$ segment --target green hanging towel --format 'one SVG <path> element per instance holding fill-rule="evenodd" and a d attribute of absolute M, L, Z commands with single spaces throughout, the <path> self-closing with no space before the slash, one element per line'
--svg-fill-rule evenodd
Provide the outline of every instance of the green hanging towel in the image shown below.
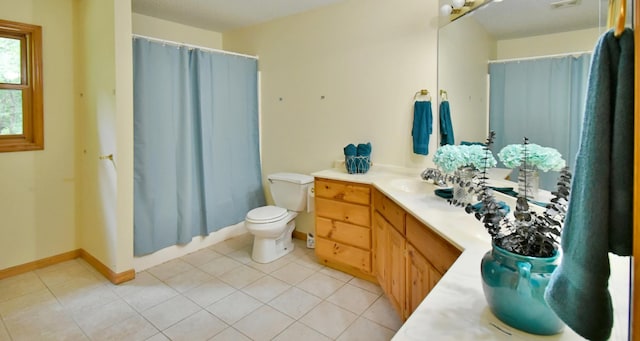
<path fill-rule="evenodd" d="M 430 136 L 432 132 L 432 121 L 433 119 L 432 114 L 431 101 L 416 101 L 414 104 L 414 115 L 412 132 L 413 142 L 413 150 L 415 154 L 428 155 L 428 148 Z"/>
<path fill-rule="evenodd" d="M 624 256 L 631 255 L 633 236 L 633 162 L 634 124 L 633 120 L 634 100 L 634 48 L 633 31 L 627 28 L 620 37 L 615 37 L 613 30 L 606 32 L 599 40 L 595 48 L 589 76 L 586 106 L 568 210 L 562 235 L 562 258 L 560 266 L 553 273 L 545 294 L 546 302 L 568 326 L 583 337 L 590 340 L 605 340 L 609 338 L 613 322 L 613 310 L 608 284 L 610 274 L 609 251 Z"/>

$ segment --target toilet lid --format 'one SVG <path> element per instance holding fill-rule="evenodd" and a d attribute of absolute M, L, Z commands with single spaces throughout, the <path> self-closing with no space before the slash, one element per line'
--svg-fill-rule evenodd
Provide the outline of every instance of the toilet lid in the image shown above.
<path fill-rule="evenodd" d="M 247 216 L 247 220 L 258 223 L 267 223 L 279 220 L 283 218 L 287 215 L 287 210 L 283 208 L 275 206 L 264 206 L 262 207 L 256 208 L 248 212 Z"/>

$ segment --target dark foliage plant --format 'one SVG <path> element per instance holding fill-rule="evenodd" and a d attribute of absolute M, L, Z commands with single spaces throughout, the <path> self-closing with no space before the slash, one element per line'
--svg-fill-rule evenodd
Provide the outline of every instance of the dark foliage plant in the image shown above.
<path fill-rule="evenodd" d="M 522 193 L 517 196 L 513 219 L 507 216 L 508 213 L 494 196 L 492 188 L 488 184 L 487 171 L 489 167 L 486 161 L 473 181 L 466 180 L 456 177 L 449 179 L 455 182 L 466 191 L 477 196 L 480 202 L 479 204 L 461 203 L 450 198 L 449 203 L 458 206 L 464 206 L 467 213 L 472 214 L 482 223 L 492 239 L 494 245 L 517 254 L 534 257 L 551 257 L 557 252 L 570 194 L 571 174 L 566 166 L 561 170 L 557 184 L 557 190 L 552 193 L 553 198 L 542 214 L 531 209 L 529 203 Z M 491 131 L 487 139 L 485 149 L 487 157 L 491 153 L 490 149 L 494 142 L 495 132 Z M 523 167 L 526 167 L 526 157 L 528 140 L 524 138 Z"/>

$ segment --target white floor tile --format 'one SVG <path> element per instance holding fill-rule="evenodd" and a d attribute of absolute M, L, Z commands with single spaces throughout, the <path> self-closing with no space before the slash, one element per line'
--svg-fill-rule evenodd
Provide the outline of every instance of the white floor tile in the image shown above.
<path fill-rule="evenodd" d="M 340 334 L 350 326 L 352 322 L 356 320 L 357 315 L 347 310 L 337 306 L 329 302 L 324 301 L 313 309 L 301 319 L 299 321 L 319 332 L 333 339 L 337 338 Z"/>
<path fill-rule="evenodd" d="M 166 280 L 167 278 L 175 276 L 181 273 L 185 272 L 194 268 L 194 266 L 179 258 L 178 258 L 153 267 L 146 270 L 154 276 L 161 280 Z"/>
<path fill-rule="evenodd" d="M 164 334 L 168 336 L 171 340 L 180 341 L 207 340 L 227 328 L 228 325 L 205 310 L 203 310 L 181 321 L 164 331 Z"/>
<path fill-rule="evenodd" d="M 300 318 L 321 302 L 321 299 L 302 290 L 295 287 L 292 287 L 268 303 L 269 305 L 295 319 L 299 319 Z"/>
<path fill-rule="evenodd" d="M 252 339 L 257 341 L 266 340 L 270 340 L 277 335 L 294 322 L 294 320 L 280 312 L 268 306 L 262 306 L 233 325 L 238 330 Z"/>
<path fill-rule="evenodd" d="M 201 268 L 200 269 L 214 276 L 218 276 L 235 268 L 242 266 L 242 264 L 230 258 L 226 257 L 220 257 L 198 267 Z"/>
<path fill-rule="evenodd" d="M 35 270 L 35 272 L 42 281 L 48 286 L 52 286 L 72 280 L 76 280 L 83 277 L 95 280 L 95 276 L 90 271 L 77 261 L 74 259 L 46 267 L 41 269 Z"/>
<path fill-rule="evenodd" d="M 395 333 L 395 332 L 365 318 L 360 317 L 343 333 L 340 336 L 337 340 L 340 341 L 387 341 L 391 339 Z"/>
<path fill-rule="evenodd" d="M 227 256 L 243 264 L 246 264 L 252 261 L 251 255 L 252 251 L 252 247 L 250 246 L 245 246 L 245 247 L 230 253 Z"/>
<path fill-rule="evenodd" d="M 76 311 L 72 314 L 74 319 L 85 333 L 87 335 L 92 338 L 95 338 L 101 335 L 103 330 L 120 323 L 136 315 L 135 310 L 122 300 L 119 299 L 108 304 L 99 306 L 94 306 Z"/>
<path fill-rule="evenodd" d="M 348 282 L 348 283 L 371 292 L 377 295 L 381 295 L 383 292 L 382 288 L 378 284 L 374 283 L 355 277 Z"/>
<path fill-rule="evenodd" d="M 304 241 L 294 241 L 296 247 L 293 252 L 271 263 L 262 264 L 249 260 L 253 236 L 245 235 L 170 261 L 137 274 L 134 280 L 114 286 L 87 263 L 79 258 L 0 281 L 0 341 L 64 339 L 75 340 L 234 340 L 334 340 L 388 340 L 401 325 L 401 321 L 379 286 L 326 267 L 316 261 L 314 250 L 306 249 Z"/>
<path fill-rule="evenodd" d="M 212 338 L 208 341 L 251 341 L 247 336 L 243 334 L 231 327 L 229 327 Z"/>
<path fill-rule="evenodd" d="M 227 283 L 236 288 L 242 288 L 248 285 L 265 276 L 267 276 L 264 273 L 245 265 L 241 266 L 233 269 L 218 276 L 219 279 Z"/>
<path fill-rule="evenodd" d="M 271 273 L 271 277 L 272 276 L 290 284 L 295 285 L 299 283 L 305 279 L 311 276 L 315 271 L 294 262 L 292 262 L 276 270 Z"/>
<path fill-rule="evenodd" d="M 61 310 L 62 307 L 51 293 L 50 291 L 45 288 L 39 291 L 23 295 L 0 303 L 0 316 L 4 319 L 15 317 L 28 316 L 33 313 L 43 309 Z"/>
<path fill-rule="evenodd" d="M 300 340 L 309 341 L 330 341 L 331 339 L 299 322 L 295 322 L 295 323 L 286 329 L 272 340 L 277 341 L 296 341 Z"/>
<path fill-rule="evenodd" d="M 263 272 L 269 274 L 279 269 L 293 261 L 293 258 L 287 256 L 283 257 L 269 263 L 259 263 L 252 260 L 251 262 L 247 263 L 247 265 L 253 268 Z"/>
<path fill-rule="evenodd" d="M 208 248 L 204 248 L 194 252 L 181 257 L 182 260 L 194 266 L 198 267 L 211 261 L 222 256 L 221 254 L 214 251 Z"/>
<path fill-rule="evenodd" d="M 362 314 L 362 316 L 371 320 L 379 324 L 392 330 L 397 331 L 400 327 L 402 325 L 402 321 L 391 304 L 385 296 L 382 296 L 376 300 L 369 309 Z"/>
<path fill-rule="evenodd" d="M 204 308 L 231 294 L 236 291 L 236 289 L 217 278 L 213 278 L 213 279 L 203 284 L 184 293 L 184 295 L 200 306 Z"/>
<path fill-rule="evenodd" d="M 63 309 L 42 309 L 28 315 L 3 319 L 7 329 L 13 340 L 86 340 L 88 339 L 81 329 L 71 317 L 65 314 Z"/>
<path fill-rule="evenodd" d="M 238 291 L 220 300 L 206 308 L 210 312 L 227 323 L 232 324 L 236 322 L 261 306 L 263 304 L 254 298 L 240 291 Z"/>
<path fill-rule="evenodd" d="M 118 296 L 122 297 L 126 297 L 132 295 L 139 295 L 149 289 L 158 285 L 163 285 L 161 281 L 149 273 L 145 271 L 137 273 L 136 274 L 134 279 L 120 284 L 112 286 L 111 288 Z"/>
<path fill-rule="evenodd" d="M 318 272 L 309 277 L 296 286 L 312 294 L 321 298 L 326 298 L 332 294 L 345 284 L 344 282 L 324 274 Z"/>
<path fill-rule="evenodd" d="M 11 339 L 1 318 L 0 319 L 0 341 L 11 341 Z"/>
<path fill-rule="evenodd" d="M 356 314 L 360 315 L 376 301 L 379 296 L 368 291 L 349 284 L 346 284 L 326 299 L 331 302 Z"/>
<path fill-rule="evenodd" d="M 0 302 L 15 298 L 27 294 L 39 291 L 46 289 L 46 286 L 34 272 L 29 272 L 0 280 Z"/>
<path fill-rule="evenodd" d="M 161 333 L 158 333 L 145 340 L 146 341 L 170 341 L 170 339 L 168 337 Z"/>
<path fill-rule="evenodd" d="M 80 279 L 69 281 L 53 286 L 49 288 L 63 306 L 71 311 L 75 311 L 94 306 L 104 305 L 114 301 L 120 298 L 111 289 L 95 279 L 80 278 Z"/>
<path fill-rule="evenodd" d="M 183 296 L 177 296 L 169 300 L 153 307 L 141 313 L 141 314 L 157 328 L 162 331 L 176 323 L 193 314 L 202 309 L 197 305 Z"/>
<path fill-rule="evenodd" d="M 336 279 L 340 280 L 344 282 L 347 282 L 354 278 L 354 276 L 328 267 L 326 267 L 322 269 L 321 268 L 320 272 Z"/>
<path fill-rule="evenodd" d="M 176 291 L 160 281 L 158 284 L 151 286 L 144 287 L 144 289 L 137 293 L 128 295 L 122 298 L 132 306 L 136 311 L 141 312 L 168 300 L 179 294 Z"/>
<path fill-rule="evenodd" d="M 292 286 L 282 281 L 277 279 L 270 276 L 265 276 L 250 284 L 242 289 L 242 291 L 259 300 L 264 303 L 268 302 L 282 293 L 286 290 Z"/>
<path fill-rule="evenodd" d="M 125 341 L 129 340 L 133 341 L 136 340 L 145 340 L 159 334 L 159 330 L 157 329 L 149 322 L 140 315 L 136 315 L 118 324 L 114 325 L 110 327 L 102 330 L 100 334 L 96 336 L 93 340 L 97 341 L 106 340 L 120 340 Z"/>
<path fill-rule="evenodd" d="M 199 286 L 208 281 L 214 278 L 214 277 L 207 273 L 197 268 L 192 269 L 181 273 L 175 276 L 170 277 L 163 281 L 177 291 L 183 293 L 189 290 Z"/>
<path fill-rule="evenodd" d="M 324 268 L 324 265 L 320 264 L 317 260 L 316 256 L 313 252 L 309 252 L 302 256 L 296 257 L 295 262 L 299 264 L 309 268 L 315 271 L 316 271 L 320 270 Z"/>

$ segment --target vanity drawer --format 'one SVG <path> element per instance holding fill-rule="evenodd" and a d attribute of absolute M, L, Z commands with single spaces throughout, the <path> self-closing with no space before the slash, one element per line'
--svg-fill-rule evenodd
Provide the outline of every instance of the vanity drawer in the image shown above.
<path fill-rule="evenodd" d="M 334 262 L 352 267 L 367 273 L 371 273 L 371 253 L 362 249 L 326 239 L 321 237 L 316 237 L 316 255 L 321 263 Z"/>
<path fill-rule="evenodd" d="M 320 197 L 354 203 L 358 204 L 369 205 L 371 201 L 371 190 L 369 186 L 365 185 L 358 185 L 351 183 L 347 183 L 323 179 L 316 179 L 314 189 L 316 197 Z"/>
<path fill-rule="evenodd" d="M 406 221 L 406 235 L 407 241 L 413 245 L 441 274 L 444 274 L 455 261 L 461 253 L 457 248 L 412 216 L 407 214 Z"/>
<path fill-rule="evenodd" d="M 375 209 L 397 230 L 403 235 L 405 234 L 405 224 L 404 220 L 406 215 L 404 209 L 387 197 L 384 194 L 377 190 L 374 190 L 374 205 Z"/>
<path fill-rule="evenodd" d="M 361 205 L 353 204 L 332 200 L 321 198 L 316 195 L 315 202 L 315 207 L 316 215 L 323 217 L 368 227 L 371 227 L 370 207 Z"/>
<path fill-rule="evenodd" d="M 352 245 L 367 250 L 371 248 L 371 244 L 370 229 L 368 228 L 343 222 L 320 217 L 316 217 L 316 236 L 337 241 L 343 243 Z"/>

